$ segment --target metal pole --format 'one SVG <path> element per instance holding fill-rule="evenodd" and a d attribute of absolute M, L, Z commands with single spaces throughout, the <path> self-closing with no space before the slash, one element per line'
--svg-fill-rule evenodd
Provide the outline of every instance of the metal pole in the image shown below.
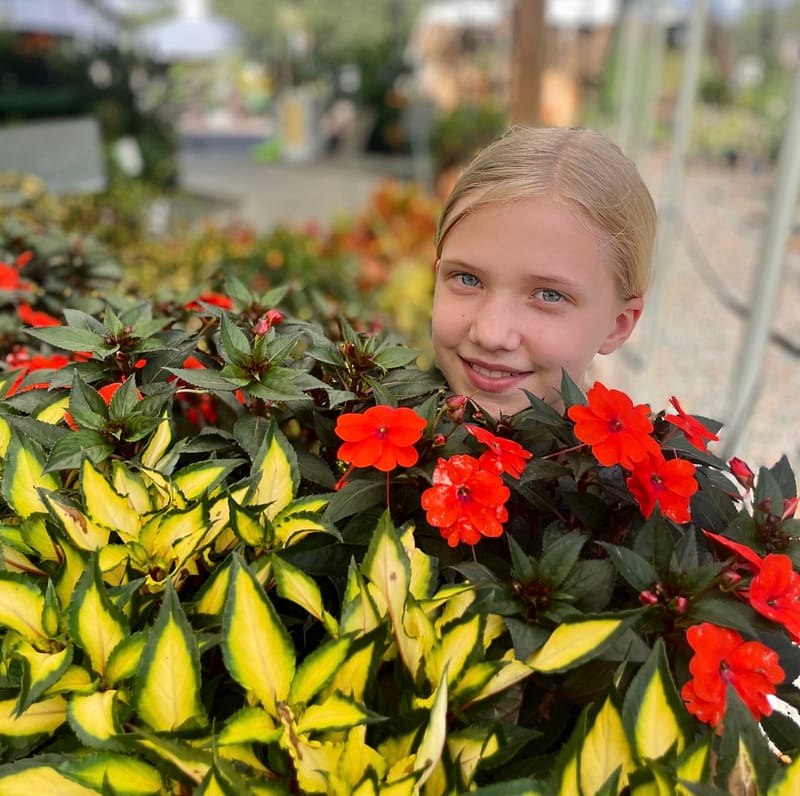
<path fill-rule="evenodd" d="M 652 144 L 656 137 L 658 109 L 662 86 L 661 82 L 666 45 L 667 31 L 664 21 L 668 10 L 668 0 L 655 0 L 649 11 L 649 24 L 647 40 L 649 51 L 647 70 L 647 78 L 641 129 L 641 142 L 647 145 Z"/>
<path fill-rule="evenodd" d="M 626 0 L 622 21 L 621 56 L 621 72 L 622 82 L 617 143 L 624 152 L 629 152 L 632 145 L 637 90 L 640 77 L 638 64 L 640 51 L 641 27 L 641 18 L 638 0 Z"/>
<path fill-rule="evenodd" d="M 652 354 L 658 332 L 659 319 L 667 271 L 671 266 L 677 242 L 676 222 L 678 218 L 678 206 L 682 197 L 685 163 L 689 146 L 694 105 L 697 96 L 708 9 L 707 0 L 695 0 L 692 9 L 680 91 L 674 118 L 674 127 L 670 157 L 665 176 L 665 186 L 659 208 L 659 220 L 653 276 L 646 302 L 646 309 L 639 324 L 640 338 L 638 349 L 634 351 L 640 366 L 646 367 L 652 362 Z"/>
<path fill-rule="evenodd" d="M 794 76 L 791 102 L 776 166 L 776 185 L 768 223 L 763 233 L 760 256 L 754 277 L 752 309 L 732 387 L 732 408 L 722 436 L 722 455 L 726 458 L 733 455 L 744 433 L 761 389 L 764 357 L 774 314 L 778 291 L 786 258 L 786 249 L 800 186 L 800 62 Z"/>

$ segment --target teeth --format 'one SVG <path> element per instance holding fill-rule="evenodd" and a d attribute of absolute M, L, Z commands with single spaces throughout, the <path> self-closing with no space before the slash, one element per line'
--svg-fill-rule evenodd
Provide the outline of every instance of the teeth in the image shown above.
<path fill-rule="evenodd" d="M 507 371 L 491 370 L 472 363 L 470 367 L 480 374 L 490 378 L 502 378 L 519 375 L 516 373 Z"/>

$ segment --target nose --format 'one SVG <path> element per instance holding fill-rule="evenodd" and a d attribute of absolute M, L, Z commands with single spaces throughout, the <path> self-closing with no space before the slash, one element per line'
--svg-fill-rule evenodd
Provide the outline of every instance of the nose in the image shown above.
<path fill-rule="evenodd" d="M 500 296 L 487 295 L 477 308 L 471 320 L 468 337 L 471 343 L 487 351 L 508 350 L 515 350 L 521 343 L 522 336 L 520 331 L 519 308 L 509 301 Z"/>

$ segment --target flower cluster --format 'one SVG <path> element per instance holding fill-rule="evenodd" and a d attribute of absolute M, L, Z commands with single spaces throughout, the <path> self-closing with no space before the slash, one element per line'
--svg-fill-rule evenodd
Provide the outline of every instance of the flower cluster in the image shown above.
<path fill-rule="evenodd" d="M 756 720 L 773 712 L 768 697 L 775 694 L 775 685 L 784 681 L 784 671 L 778 664 L 778 654 L 759 641 L 745 641 L 737 631 L 708 623 L 700 623 L 689 628 L 686 635 L 689 643 L 695 653 L 688 667 L 693 677 L 683 687 L 680 694 L 686 703 L 687 710 L 701 721 L 720 729 L 727 702 L 726 686 L 732 686 Z"/>
<path fill-rule="evenodd" d="M 461 543 L 475 545 L 484 537 L 499 537 L 503 531 L 503 524 L 509 518 L 506 506 L 510 491 L 501 478 L 504 473 L 514 478 L 519 478 L 531 454 L 515 441 L 499 437 L 479 426 L 468 424 L 464 428 L 487 448 L 478 458 L 465 454 L 456 454 L 447 459 L 440 457 L 433 473 L 432 486 L 422 493 L 421 506 L 426 512 L 426 519 L 432 526 L 437 527 L 450 546 L 454 547 Z"/>
<path fill-rule="evenodd" d="M 568 415 L 575 423 L 574 432 L 578 439 L 589 445 L 598 461 L 605 466 L 619 465 L 629 472 L 626 483 L 645 517 L 650 517 L 657 505 L 663 514 L 678 523 L 690 522 L 691 517 L 689 502 L 698 487 L 695 477 L 695 467 L 690 461 L 677 457 L 667 459 L 661 447 L 652 436 L 654 429 L 648 405 L 634 405 L 629 396 L 619 390 L 609 389 L 597 382 L 587 392 L 588 406 L 575 405 L 569 408 Z M 682 430 L 688 442 L 701 450 L 707 450 L 707 442 L 718 439 L 696 419 L 684 413 L 677 399 L 673 397 L 670 401 L 678 414 L 665 416 L 666 421 Z"/>

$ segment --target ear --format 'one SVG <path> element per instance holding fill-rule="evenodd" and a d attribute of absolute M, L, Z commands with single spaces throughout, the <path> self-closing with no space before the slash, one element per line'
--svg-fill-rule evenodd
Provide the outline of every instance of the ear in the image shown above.
<path fill-rule="evenodd" d="M 434 265 L 434 274 L 437 274 L 439 269 L 440 261 L 441 257 L 437 257 L 435 260 Z"/>
<path fill-rule="evenodd" d="M 625 343 L 631 335 L 641 315 L 644 305 L 644 298 L 636 297 L 626 301 L 620 313 L 616 316 L 612 330 L 606 338 L 598 351 L 601 354 L 609 354 L 615 351 Z"/>

